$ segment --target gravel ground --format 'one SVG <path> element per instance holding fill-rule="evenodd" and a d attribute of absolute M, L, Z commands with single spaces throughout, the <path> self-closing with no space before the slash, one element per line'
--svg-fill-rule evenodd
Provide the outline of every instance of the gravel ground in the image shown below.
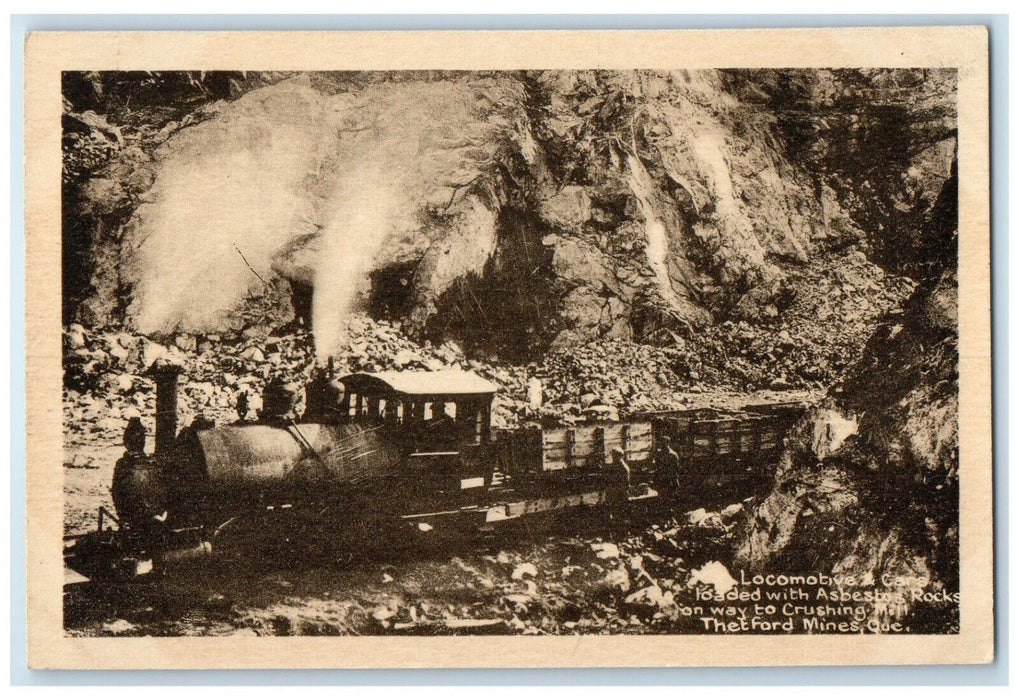
<path fill-rule="evenodd" d="M 349 553 L 298 561 L 251 560 L 238 551 L 225 551 L 221 558 L 198 569 L 171 572 L 159 579 L 116 586 L 74 583 L 65 587 L 65 627 L 74 636 L 426 634 L 544 634 L 695 633 L 699 624 L 680 611 L 695 598 L 691 574 L 699 566 L 730 556 L 729 538 L 737 519 L 698 511 L 672 518 L 667 506 L 657 513 L 626 517 L 604 513 L 559 518 L 478 540 L 437 539 L 359 556 Z"/>

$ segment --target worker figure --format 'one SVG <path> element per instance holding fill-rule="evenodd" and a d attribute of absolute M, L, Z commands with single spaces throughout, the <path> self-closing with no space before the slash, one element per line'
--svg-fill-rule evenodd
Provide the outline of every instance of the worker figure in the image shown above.
<path fill-rule="evenodd" d="M 433 404 L 433 413 L 432 424 L 437 426 L 442 425 L 447 426 L 453 423 L 454 419 L 447 409 L 447 404 L 444 402 L 437 402 Z"/>
<path fill-rule="evenodd" d="M 536 369 L 534 365 L 527 366 L 527 382 L 526 386 L 529 415 L 533 416 L 537 415 L 543 403 L 543 389 L 541 380 L 535 376 Z"/>
<path fill-rule="evenodd" d="M 159 475 L 158 466 L 153 458 L 145 454 L 146 431 L 139 418 L 135 417 L 129 420 L 124 433 L 125 454 L 115 464 L 111 490 L 114 504 L 120 523 L 128 528 L 142 530 L 163 522 L 166 517 L 164 492 Z"/>
<path fill-rule="evenodd" d="M 619 500 L 624 502 L 628 499 L 631 480 L 631 469 L 627 463 L 622 449 L 617 447 L 612 449 L 612 463 L 610 468 L 611 480 L 611 486 L 619 490 L 621 496 Z"/>
<path fill-rule="evenodd" d="M 663 454 L 667 476 L 667 483 L 675 488 L 678 492 L 681 486 L 681 460 L 678 453 L 673 447 L 671 438 L 667 436 L 663 438 Z"/>
<path fill-rule="evenodd" d="M 432 415 L 427 424 L 427 429 L 429 438 L 437 442 L 445 442 L 453 438 L 455 434 L 455 418 L 448 412 L 446 403 L 441 401 L 432 403 Z"/>
<path fill-rule="evenodd" d="M 242 390 L 237 399 L 236 408 L 236 412 L 240 422 L 245 422 L 249 411 L 249 402 L 248 395 L 246 390 Z"/>
<path fill-rule="evenodd" d="M 454 432 L 454 421 L 447 411 L 444 402 L 432 402 L 430 412 L 425 413 L 430 416 L 420 423 L 420 439 L 423 445 L 430 449 L 438 449 L 447 447 L 453 438 Z"/>

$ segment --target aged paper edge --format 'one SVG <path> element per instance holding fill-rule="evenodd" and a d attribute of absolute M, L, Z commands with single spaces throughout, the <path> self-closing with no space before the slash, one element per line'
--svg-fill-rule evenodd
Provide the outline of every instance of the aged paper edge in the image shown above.
<path fill-rule="evenodd" d="M 644 31 L 298 32 L 35 32 L 26 39 L 25 73 L 26 442 L 28 659 L 31 668 L 127 669 L 214 668 L 387 668 L 717 666 L 989 663 L 993 658 L 993 574 L 990 314 L 988 41 L 986 27 L 949 27 Z M 656 636 L 361 638 L 66 638 L 62 625 L 62 476 L 60 230 L 60 71 L 65 70 L 322 70 L 632 68 L 688 69 L 724 67 L 953 67 L 959 70 L 959 106 L 960 560 L 961 630 L 958 635 L 918 636 Z"/>

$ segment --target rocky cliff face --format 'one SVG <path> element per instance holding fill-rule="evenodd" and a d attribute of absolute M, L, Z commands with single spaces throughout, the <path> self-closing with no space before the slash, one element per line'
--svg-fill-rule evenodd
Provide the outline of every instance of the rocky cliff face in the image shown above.
<path fill-rule="evenodd" d="M 716 364 L 730 363 L 730 346 L 747 346 L 735 354 L 798 382 L 830 382 L 862 344 L 876 316 L 895 306 L 912 287 L 867 261 L 886 263 L 894 240 L 915 230 L 947 175 L 954 139 L 953 74 L 932 72 L 549 71 L 512 73 L 224 74 L 173 76 L 77 75 L 65 78 L 65 314 L 90 326 L 124 325 L 147 334 L 260 332 L 309 321 L 324 355 L 343 343 L 340 319 L 353 308 L 399 320 L 411 334 L 436 341 L 455 339 L 469 352 L 516 360 L 598 339 L 698 348 Z M 827 320 L 827 336 L 850 339 L 834 358 L 819 350 L 782 364 L 783 350 L 755 339 L 785 331 L 792 346 L 810 347 L 816 294 L 830 311 L 855 293 L 881 299 L 861 312 L 851 307 Z M 857 288 L 836 274 L 853 253 L 866 268 Z M 761 383 L 748 369 L 735 382 Z"/>
<path fill-rule="evenodd" d="M 928 215 L 922 247 L 939 253 L 925 263 L 930 272 L 900 311 L 884 317 L 859 359 L 829 398 L 800 422 L 788 438 L 788 447 L 771 493 L 758 506 L 749 523 L 738 557 L 752 570 L 829 571 L 881 582 L 883 576 L 925 581 L 931 594 L 958 592 L 958 288 L 956 259 L 936 245 L 946 239 L 948 252 L 957 247 L 957 182 L 954 171 Z M 943 629 L 946 622 L 958 624 L 957 607 L 946 604 L 911 609 L 913 630 Z M 903 264 L 915 265 L 923 259 L 914 253 Z"/>

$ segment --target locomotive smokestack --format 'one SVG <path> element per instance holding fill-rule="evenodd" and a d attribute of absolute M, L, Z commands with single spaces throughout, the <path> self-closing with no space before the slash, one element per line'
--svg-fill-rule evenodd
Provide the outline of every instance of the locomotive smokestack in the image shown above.
<path fill-rule="evenodd" d="M 176 438 L 177 426 L 177 390 L 178 378 L 182 370 L 180 366 L 167 362 L 157 361 L 149 371 L 156 383 L 155 450 L 157 454 L 167 453 L 172 447 Z"/>

